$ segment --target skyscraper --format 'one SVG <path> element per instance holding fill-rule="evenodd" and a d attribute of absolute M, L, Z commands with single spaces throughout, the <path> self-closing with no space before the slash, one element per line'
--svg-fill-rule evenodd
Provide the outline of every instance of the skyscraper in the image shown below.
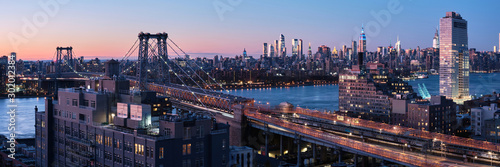
<path fill-rule="evenodd" d="M 280 49 L 279 40 L 275 40 L 274 48 L 275 50 L 275 57 L 279 57 L 280 53 Z"/>
<path fill-rule="evenodd" d="M 395 44 L 395 48 L 397 52 L 399 58 L 401 51 L 401 43 L 399 39 L 399 35 L 397 38 L 397 42 Z"/>
<path fill-rule="evenodd" d="M 344 59 L 345 61 L 346 57 L 350 57 L 347 55 L 347 46 L 346 45 L 342 45 L 342 56 L 341 54 L 342 59 Z"/>
<path fill-rule="evenodd" d="M 440 67 L 439 71 L 440 77 L 440 94 L 456 101 L 460 103 L 463 99 L 467 99 L 469 95 L 469 63 L 468 44 L 467 21 L 462 18 L 460 14 L 453 12 L 447 12 L 445 17 L 440 19 L 440 31 L 439 35 L 440 43 Z"/>
<path fill-rule="evenodd" d="M 350 55 L 352 59 L 352 60 L 350 61 L 355 62 L 356 56 L 357 58 L 357 52 L 358 54 L 357 49 L 357 45 L 355 40 L 353 40 L 351 46 L 352 50 L 353 50 L 351 54 Z"/>
<path fill-rule="evenodd" d="M 297 57 L 298 55 L 298 39 L 292 39 L 292 57 Z"/>
<path fill-rule="evenodd" d="M 271 57 L 275 57 L 275 49 L 272 43 L 271 45 L 270 43 L 269 48 L 269 56 Z"/>
<path fill-rule="evenodd" d="M 263 56 L 266 57 L 268 56 L 268 44 L 267 43 L 263 43 Z"/>
<path fill-rule="evenodd" d="M 302 60 L 304 59 L 303 50 L 303 43 L 302 39 L 299 39 L 298 47 L 298 51 L 299 59 Z"/>
<path fill-rule="evenodd" d="M 366 36 L 364 32 L 364 28 L 362 25 L 361 33 L 359 39 L 359 52 L 365 53 L 366 51 Z"/>
<path fill-rule="evenodd" d="M 311 45 L 309 42 L 308 55 L 308 59 L 311 59 L 312 58 L 312 54 Z"/>
<path fill-rule="evenodd" d="M 286 55 L 285 39 L 284 35 L 282 34 L 280 34 L 279 47 L 279 53 L 281 57 L 285 57 Z"/>
<path fill-rule="evenodd" d="M 435 37 L 434 35 L 433 42 L 433 48 L 437 49 L 438 47 L 439 49 L 439 32 L 437 28 L 436 27 Z"/>

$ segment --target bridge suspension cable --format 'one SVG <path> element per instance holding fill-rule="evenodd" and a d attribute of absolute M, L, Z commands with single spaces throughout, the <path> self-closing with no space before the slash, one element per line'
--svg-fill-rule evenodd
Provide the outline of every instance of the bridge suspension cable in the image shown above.
<path fill-rule="evenodd" d="M 174 70 L 174 74 L 183 84 L 191 93 L 197 100 L 200 104 L 201 103 L 202 106 L 203 104 L 203 107 L 208 108 L 198 97 L 194 91 L 193 92 L 189 86 L 187 86 L 187 85 L 178 75 Z M 168 69 L 172 69 L 170 65 L 168 64 L 166 60 L 162 59 L 164 58 L 160 56 L 161 59 L 163 63 L 164 63 L 170 68 Z"/>
<path fill-rule="evenodd" d="M 187 77 L 192 81 L 205 93 L 207 92 L 190 76 L 189 75 L 185 70 L 181 68 L 179 64 L 174 61 L 171 61 L 185 74 L 186 74 Z M 149 44 L 150 48 L 150 51 L 151 49 L 152 53 L 155 53 L 153 48 L 156 48 L 152 46 L 154 45 Z M 166 61 L 162 58 L 161 58 L 163 61 L 168 64 L 168 62 L 165 62 Z M 169 65 L 169 69 L 173 69 L 170 67 Z M 185 86 L 188 87 L 188 85 Z M 159 57 L 161 57 L 160 55 Z"/>
<path fill-rule="evenodd" d="M 137 43 L 139 40 L 140 39 L 136 39 L 136 41 L 134 43 L 122 58 L 120 61 L 120 65 L 123 61 L 124 63 L 124 60 L 129 58 L 132 53 L 135 52 L 135 51 L 138 47 Z"/>
<path fill-rule="evenodd" d="M 189 63 L 188 61 L 187 65 L 200 80 L 207 85 L 210 89 L 210 90 L 214 91 L 213 90 L 208 83 L 205 82 L 196 72 L 189 64 Z M 196 83 L 193 78 L 188 75 L 190 74 L 187 74 L 174 60 L 174 62 L 177 66 L 178 67 L 185 73 L 186 73 L 191 80 L 193 80 L 193 83 L 194 81 L 196 85 L 197 84 L 200 89 L 202 89 L 206 94 L 206 92 L 203 87 L 202 87 Z M 180 56 L 174 48 L 172 48 L 172 46 L 167 44 L 167 46 L 171 48 L 173 52 L 177 54 L 176 55 L 180 58 Z"/>
<path fill-rule="evenodd" d="M 209 75 L 209 73 L 204 70 L 194 61 L 193 60 L 193 64 L 194 64 L 201 70 L 206 74 L 207 74 L 208 77 L 224 91 L 229 92 L 229 91 L 225 89 L 222 85 L 223 84 L 218 83 L 214 78 Z M 187 55 L 187 53 L 182 50 L 171 38 L 168 38 L 169 41 L 173 43 L 171 44 L 175 44 L 173 45 L 176 46 L 183 54 Z"/>

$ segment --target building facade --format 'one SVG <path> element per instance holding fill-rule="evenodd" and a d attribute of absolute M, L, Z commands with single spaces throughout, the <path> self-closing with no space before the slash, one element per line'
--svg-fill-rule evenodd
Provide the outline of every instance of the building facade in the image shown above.
<path fill-rule="evenodd" d="M 471 126 L 472 134 L 476 136 L 482 136 L 483 134 L 483 126 L 485 126 L 485 121 L 488 120 L 493 119 L 494 117 L 495 112 L 500 112 L 496 103 L 493 103 L 488 106 L 479 107 L 473 108 L 470 109 L 471 119 Z M 484 132 L 488 133 L 488 130 Z"/>
<path fill-rule="evenodd" d="M 171 108 L 168 97 L 156 96 L 156 93 L 144 92 L 132 92 L 128 90 L 129 81 L 123 80 L 108 79 L 87 82 L 85 88 L 79 88 L 59 89 L 58 100 L 46 99 L 45 111 L 36 113 L 36 166 L 93 166 L 104 167 L 121 166 L 152 167 L 181 166 L 185 167 L 196 166 L 226 166 L 229 160 L 229 125 L 213 123 L 211 118 L 199 115 L 184 114 L 180 115 L 173 115 L 169 113 Z"/>
<path fill-rule="evenodd" d="M 469 96 L 469 57 L 468 46 L 467 21 L 462 18 L 460 14 L 453 12 L 447 12 L 445 17 L 440 19 L 440 31 L 439 35 L 440 45 L 440 67 L 439 71 L 440 77 L 440 95 L 445 96 L 448 98 L 460 101 L 460 99 L 467 99 Z"/>
<path fill-rule="evenodd" d="M 427 100 L 413 102 L 408 104 L 407 115 L 407 127 L 434 132 L 446 134 L 452 134 L 455 130 L 454 126 L 456 125 L 456 104 L 451 100 L 443 96 L 431 96 L 431 98 L 428 102 Z"/>
<path fill-rule="evenodd" d="M 412 98 L 417 95 L 413 91 L 411 85 L 401 80 L 391 76 L 383 64 L 375 63 L 368 63 L 365 65 L 357 66 L 353 66 L 353 69 L 341 73 L 339 77 L 339 111 L 351 117 L 366 119 L 380 122 L 391 123 L 391 114 L 392 112 L 391 99 L 395 99 L 398 94 L 399 97 L 404 96 L 404 98 Z M 358 63 L 362 65 L 363 59 L 360 52 L 359 54 Z M 401 116 L 396 113 L 403 113 L 401 112 L 395 112 L 396 116 Z"/>

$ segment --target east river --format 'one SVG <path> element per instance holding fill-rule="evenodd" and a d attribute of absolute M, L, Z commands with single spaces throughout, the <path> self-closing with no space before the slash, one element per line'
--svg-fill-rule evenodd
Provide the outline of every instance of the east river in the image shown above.
<path fill-rule="evenodd" d="M 257 103 L 273 105 L 277 105 L 282 102 L 289 102 L 297 106 L 321 110 L 338 110 L 338 85 L 329 84 L 327 85 L 304 86 L 290 87 L 258 88 L 234 90 L 229 90 L 230 94 L 253 98 Z M 27 138 L 35 136 L 35 114 L 34 109 L 37 105 L 40 111 L 44 111 L 44 97 L 38 98 L 16 98 L 17 107 L 16 118 L 16 134 L 18 138 Z M 486 94 L 490 94 L 495 91 L 500 93 L 500 73 L 482 74 L 474 73 L 470 75 L 470 94 L 479 96 Z M 430 94 L 435 95 L 439 94 L 439 75 L 431 75 L 427 79 L 419 79 L 409 82 L 417 93 L 418 84 L 425 84 Z M 7 130 L 10 117 L 6 112 L 8 111 L 8 99 L 0 99 L 0 111 L 4 111 L 0 116 L 0 134 L 6 135 L 10 132 Z"/>

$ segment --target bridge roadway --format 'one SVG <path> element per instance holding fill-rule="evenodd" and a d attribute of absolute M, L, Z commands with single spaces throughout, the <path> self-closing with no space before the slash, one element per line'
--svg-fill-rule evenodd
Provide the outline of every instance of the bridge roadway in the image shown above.
<path fill-rule="evenodd" d="M 185 86 L 176 84 L 160 85 L 161 84 L 148 83 L 148 90 L 152 91 L 169 96 L 178 100 L 212 109 L 228 113 L 233 115 L 233 105 L 246 103 L 255 101 L 253 99 L 244 97 L 227 94 L 220 92 L 203 89 L 191 87 L 189 89 Z M 135 86 L 137 81 L 134 80 L 130 80 L 130 85 Z"/>
<path fill-rule="evenodd" d="M 355 118 L 329 113 L 297 107 L 292 111 L 284 111 L 272 110 L 284 113 L 294 113 L 307 120 L 324 125 L 335 125 L 355 131 L 359 131 L 359 133 L 365 133 L 365 135 L 375 135 L 377 131 L 379 135 L 383 135 L 389 137 L 388 139 L 393 142 L 397 142 L 420 146 L 426 143 L 433 142 L 444 143 L 447 148 L 447 151 L 462 155 L 490 158 L 489 153 L 494 154 L 493 159 L 498 159 L 497 155 L 499 155 L 500 145 L 495 143 L 467 138 L 465 138 L 437 133 L 394 125 L 391 125 Z M 270 110 L 263 106 L 259 106 L 264 110 Z"/>
<path fill-rule="evenodd" d="M 311 127 L 307 125 L 303 125 L 290 122 L 268 114 L 263 114 L 258 112 L 254 112 L 246 110 L 245 115 L 248 119 L 252 120 L 252 124 L 249 126 L 264 130 L 268 130 L 265 125 L 267 124 L 272 133 L 279 134 L 294 138 L 297 134 L 301 136 L 301 140 L 333 148 L 339 148 L 343 151 L 381 159 L 403 165 L 410 166 L 472 166 L 473 164 L 464 162 L 459 160 L 454 160 L 433 155 L 429 155 L 425 159 L 423 154 L 407 151 L 405 152 L 394 147 L 390 147 L 379 144 L 378 145 L 356 140 L 352 138 L 345 137 L 326 131 Z"/>

